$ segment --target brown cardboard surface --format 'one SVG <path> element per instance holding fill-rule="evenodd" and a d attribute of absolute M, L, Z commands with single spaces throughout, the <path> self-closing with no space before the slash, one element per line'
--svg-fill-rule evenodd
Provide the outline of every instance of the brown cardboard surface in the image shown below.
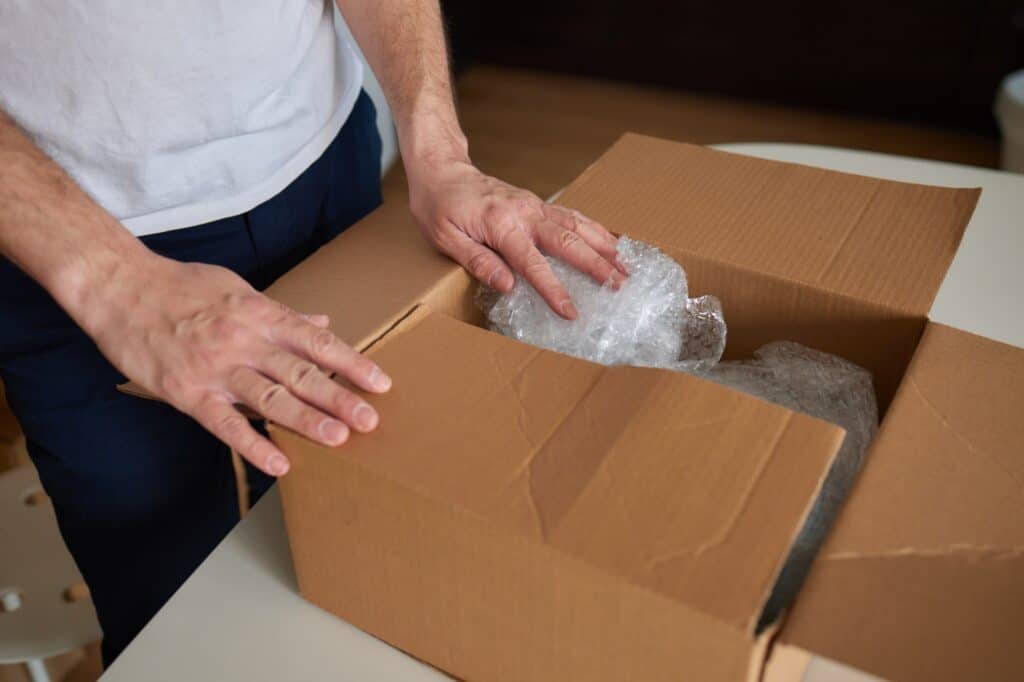
<path fill-rule="evenodd" d="M 604 223 L 609 229 L 716 261 L 791 280 L 913 314 L 925 316 L 957 248 L 981 190 L 950 189 L 888 181 L 744 156 L 627 133 L 560 195 L 559 203 L 571 206 Z"/>
<path fill-rule="evenodd" d="M 780 640 L 897 681 L 1020 680 L 1024 674 L 1024 414 L 1024 351 L 941 325 L 930 323 L 859 479 L 823 549 L 783 629 Z"/>
<path fill-rule="evenodd" d="M 356 348 L 363 348 L 408 312 L 413 305 L 429 297 L 432 291 L 443 290 L 448 278 L 463 282 L 464 274 L 458 265 L 438 252 L 417 233 L 406 203 L 388 202 L 309 257 L 298 268 L 282 277 L 265 291 L 269 297 L 286 303 L 307 314 L 327 314 L 330 318 L 330 328 L 342 339 Z"/>
<path fill-rule="evenodd" d="M 612 679 L 675 679 L 688 672 L 703 679 L 745 679 L 755 666 L 753 625 L 843 436 L 841 429 L 686 375 L 649 369 L 601 366 L 526 346 L 421 307 L 376 343 L 370 351 L 395 379 L 395 389 L 374 401 L 383 416 L 380 431 L 332 451 L 276 427 L 270 433 L 292 458 L 292 470 L 282 481 L 282 494 L 300 587 L 305 596 L 372 633 L 459 676 L 475 679 Z"/>

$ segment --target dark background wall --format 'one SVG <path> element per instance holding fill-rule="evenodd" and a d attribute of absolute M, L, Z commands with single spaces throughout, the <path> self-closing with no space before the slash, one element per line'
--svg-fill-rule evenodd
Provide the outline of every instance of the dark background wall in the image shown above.
<path fill-rule="evenodd" d="M 1024 0 L 908 0 L 903 2 L 782 0 L 755 2 L 732 0 L 706 1 L 610 0 L 496 3 L 485 0 L 442 0 L 449 26 L 456 68 L 480 62 L 643 83 L 848 113 L 865 114 L 987 133 L 996 132 L 990 108 L 1001 77 L 1024 65 Z"/>

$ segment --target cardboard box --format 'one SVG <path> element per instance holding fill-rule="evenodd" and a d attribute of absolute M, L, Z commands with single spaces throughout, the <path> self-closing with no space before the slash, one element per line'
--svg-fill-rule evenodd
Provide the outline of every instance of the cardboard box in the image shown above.
<path fill-rule="evenodd" d="M 335 333 L 376 358 L 396 380 L 392 394 L 373 399 L 383 415 L 380 431 L 337 448 L 322 447 L 275 426 L 269 432 L 294 463 L 280 486 L 300 590 L 308 599 L 378 637 L 460 678 L 487 680 L 724 680 L 793 679 L 813 652 L 880 676 L 900 680 L 1019 679 L 1024 666 L 1019 625 L 1024 618 L 1024 351 L 927 321 L 927 312 L 972 213 L 979 191 L 897 183 L 746 157 L 627 134 L 561 194 L 559 202 L 586 212 L 614 231 L 655 243 L 685 266 L 693 295 L 712 292 L 722 300 L 729 329 L 726 358 L 744 358 L 766 342 L 787 338 L 848 358 L 872 371 L 884 421 L 864 469 L 786 622 L 763 633 L 753 627 L 843 435 L 831 426 L 689 376 L 647 369 L 602 367 L 519 344 L 482 330 L 469 277 L 419 238 L 402 205 L 385 205 L 274 284 L 269 294 L 299 310 L 330 314 Z"/>

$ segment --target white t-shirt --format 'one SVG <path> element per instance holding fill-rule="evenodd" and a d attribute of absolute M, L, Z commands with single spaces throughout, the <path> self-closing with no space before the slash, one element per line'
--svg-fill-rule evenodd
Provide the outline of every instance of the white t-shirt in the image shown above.
<path fill-rule="evenodd" d="M 332 0 L 157 0 L 142 2 L 119 0 L 1 0 L 0 5 L 0 106 L 100 204 L 138 236 L 193 225 L 245 212 L 281 191 L 321 155 L 346 120 L 362 85 L 362 64 L 348 41 L 335 35 Z"/>

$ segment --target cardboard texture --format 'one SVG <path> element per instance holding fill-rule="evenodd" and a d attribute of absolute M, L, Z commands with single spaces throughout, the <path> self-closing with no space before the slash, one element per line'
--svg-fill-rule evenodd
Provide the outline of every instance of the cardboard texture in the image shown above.
<path fill-rule="evenodd" d="M 686 267 L 692 295 L 712 292 L 722 300 L 729 331 L 727 358 L 745 357 L 765 342 L 789 339 L 848 358 L 872 371 L 884 419 L 866 468 L 782 630 L 767 670 L 772 632 L 755 635 L 752 627 L 835 452 L 841 430 L 692 377 L 646 369 L 603 367 L 515 343 L 481 329 L 469 276 L 422 241 L 401 205 L 385 205 L 275 283 L 267 293 L 297 310 L 330 314 L 332 329 L 353 346 L 371 353 L 396 380 L 391 394 L 372 398 L 383 416 L 379 431 L 332 450 L 271 424 L 271 435 L 293 461 L 280 485 L 300 590 L 307 598 L 365 630 L 460 678 L 496 680 L 717 680 L 796 679 L 814 652 L 893 680 L 1019 679 L 1024 657 L 1018 634 L 1024 618 L 1024 430 L 1024 352 L 928 322 L 926 314 L 960 241 L 980 192 L 892 182 L 758 159 L 627 134 L 565 190 L 559 199 L 622 233 L 656 244 Z"/>
<path fill-rule="evenodd" d="M 819 556 L 779 639 L 889 679 L 912 681 L 1019 680 L 1024 676 L 1024 411 L 1024 351 L 938 324 L 929 325 L 858 481 Z"/>
<path fill-rule="evenodd" d="M 378 432 L 333 451 L 276 428 L 271 433 L 292 458 L 293 473 L 281 481 L 300 589 L 310 599 L 416 656 L 466 679 L 674 679 L 684 672 L 709 680 L 745 679 L 758 665 L 754 624 L 841 441 L 842 429 L 679 373 L 624 367 L 608 368 L 521 344 L 421 307 L 369 350 L 393 376 L 396 389 L 375 401 L 387 419 Z M 708 650 L 721 650 L 721 659 L 709 660 Z"/>
<path fill-rule="evenodd" d="M 754 158 L 627 133 L 558 198 L 561 204 L 577 208 L 614 231 L 663 246 L 673 247 L 702 258 L 813 286 L 862 301 L 925 316 L 957 248 L 980 192 L 894 182 Z"/>

